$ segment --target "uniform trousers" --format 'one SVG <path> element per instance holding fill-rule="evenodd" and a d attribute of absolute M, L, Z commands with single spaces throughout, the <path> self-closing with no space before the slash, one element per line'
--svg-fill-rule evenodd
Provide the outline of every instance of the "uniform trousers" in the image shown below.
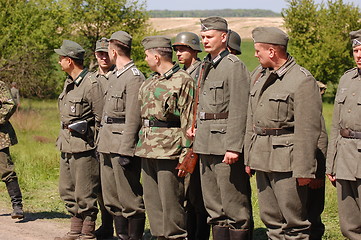
<path fill-rule="evenodd" d="M 145 209 L 143 201 L 143 190 L 140 182 L 141 164 L 141 159 L 138 157 L 127 157 L 131 162 L 125 166 L 121 166 L 119 162 L 120 156 L 119 154 L 114 154 L 100 153 L 100 165 L 102 192 L 106 209 L 114 216 L 122 216 L 126 218 L 130 218 L 139 216 L 144 218 L 145 214 Z"/>
<path fill-rule="evenodd" d="M 12 161 L 10 154 L 9 147 L 5 148 L 0 150 L 0 170 L 1 180 L 4 182 L 10 182 L 15 179 L 17 179 L 17 176 L 15 171 L 14 170 L 14 164 Z"/>
<path fill-rule="evenodd" d="M 361 198 L 360 200 L 361 193 L 361 179 L 356 179 L 356 181 L 342 180 L 338 179 L 336 183 L 338 200 L 338 208 L 340 224 L 342 234 L 346 237 L 351 240 L 357 240 L 361 239 Z"/>
<path fill-rule="evenodd" d="M 60 164 L 59 189 L 60 196 L 65 203 L 66 208 L 71 215 L 81 218 L 85 221 L 95 221 L 98 213 L 97 202 L 97 195 L 99 191 L 99 163 L 96 158 L 94 149 L 86 152 L 76 153 L 61 153 Z"/>
<path fill-rule="evenodd" d="M 292 177 L 292 172 L 270 172 L 256 171 L 256 176 L 258 192 L 258 197 L 261 219 L 268 229 L 268 236 L 270 240 L 282 239 L 286 240 L 295 239 L 299 240 L 304 239 L 309 239 L 310 223 L 308 219 L 307 209 L 308 187 L 304 186 L 300 187 L 297 182 L 297 179 Z"/>
<path fill-rule="evenodd" d="M 235 163 L 230 165 L 222 162 L 224 156 L 218 155 L 208 155 L 200 154 L 200 159 L 201 163 L 200 167 L 202 192 L 206 209 L 209 215 L 208 223 L 211 225 L 218 225 L 228 227 L 232 229 L 244 229 L 251 230 L 253 226 L 251 198 L 251 189 L 248 175 L 245 172 L 242 158 Z"/>
<path fill-rule="evenodd" d="M 186 224 L 186 216 L 183 204 L 184 204 L 184 178 L 177 177 L 178 170 L 174 168 L 178 165 L 178 160 L 142 158 L 142 175 L 144 194 L 144 200 L 147 211 L 152 236 L 161 237 L 168 239 L 181 239 L 187 237 Z"/>

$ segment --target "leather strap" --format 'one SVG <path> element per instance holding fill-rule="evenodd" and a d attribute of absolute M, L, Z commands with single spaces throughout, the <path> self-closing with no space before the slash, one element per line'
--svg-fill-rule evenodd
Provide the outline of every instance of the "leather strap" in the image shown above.
<path fill-rule="evenodd" d="M 360 139 L 361 139 L 361 132 L 350 130 L 352 129 L 340 129 L 340 135 L 345 138 Z"/>
<path fill-rule="evenodd" d="M 227 119 L 228 117 L 229 112 L 228 114 L 228 112 L 218 113 L 210 113 L 200 112 L 199 115 L 199 119 L 202 120 L 210 120 L 223 119 Z"/>
<path fill-rule="evenodd" d="M 106 115 L 105 119 L 105 123 L 110 124 L 121 124 L 125 123 L 125 117 L 115 118 L 111 117 L 107 117 Z"/>
<path fill-rule="evenodd" d="M 172 128 L 180 128 L 180 122 L 178 121 L 166 121 L 152 120 L 144 119 L 143 122 L 143 126 L 148 127 L 155 127 Z"/>

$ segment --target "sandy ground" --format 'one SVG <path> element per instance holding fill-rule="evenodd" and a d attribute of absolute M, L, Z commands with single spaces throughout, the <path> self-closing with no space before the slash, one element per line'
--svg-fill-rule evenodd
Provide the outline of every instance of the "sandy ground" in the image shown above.
<path fill-rule="evenodd" d="M 199 18 L 150 18 L 149 22 L 151 26 L 162 34 L 172 37 L 176 36 L 179 32 L 188 31 L 200 34 L 200 22 Z M 240 34 L 241 38 L 251 38 L 251 33 L 254 28 L 259 26 L 278 27 L 284 30 L 283 25 L 283 20 L 281 17 L 273 18 L 267 17 L 269 18 L 226 18 L 229 24 L 229 28 L 235 31 Z"/>

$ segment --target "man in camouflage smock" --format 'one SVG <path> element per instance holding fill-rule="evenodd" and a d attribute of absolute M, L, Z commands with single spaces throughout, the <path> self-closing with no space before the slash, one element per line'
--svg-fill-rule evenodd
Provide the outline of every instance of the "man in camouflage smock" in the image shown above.
<path fill-rule="evenodd" d="M 184 198 L 184 192 L 183 177 L 178 176 L 185 176 L 185 172 L 176 170 L 178 163 L 182 161 L 190 142 L 186 137 L 186 131 L 192 118 L 192 108 L 194 81 L 185 71 L 180 69 L 178 64 L 172 65 L 172 51 L 170 39 L 162 36 L 153 36 L 143 39 L 142 43 L 145 49 L 146 60 L 151 70 L 156 72 L 143 83 L 139 91 L 139 99 L 143 124 L 139 134 L 139 140 L 136 151 L 136 155 L 142 157 L 142 176 L 144 191 L 144 199 L 150 223 L 151 233 L 159 239 L 183 239 L 187 237 L 185 213 L 183 206 Z"/>
<path fill-rule="evenodd" d="M 200 160 L 201 183 L 205 206 L 209 216 L 208 223 L 212 226 L 213 240 L 240 239 L 251 239 L 253 225 L 251 203 L 251 193 L 249 177 L 244 171 L 243 158 L 243 146 L 249 90 L 249 73 L 244 64 L 234 55 L 227 50 L 227 38 L 228 24 L 225 19 L 218 17 L 211 17 L 201 20 L 202 27 L 201 33 L 204 50 L 209 53 L 203 63 L 203 68 L 200 74 L 199 102 L 197 120 L 197 127 L 193 147 L 195 152 L 199 154 Z"/>
<path fill-rule="evenodd" d="M 118 31 L 113 33 L 110 39 L 109 50 L 110 59 L 116 66 L 116 70 L 109 76 L 108 89 L 106 92 L 102 119 L 97 144 L 100 155 L 101 179 L 102 190 L 105 206 L 110 213 L 114 216 L 115 227 L 118 239 L 125 239 L 138 240 L 142 238 L 145 222 L 145 210 L 142 196 L 143 192 L 142 186 L 140 182 L 141 166 L 141 158 L 134 156 L 136 144 L 138 140 L 138 133 L 141 125 L 140 112 L 140 107 L 138 101 L 138 91 L 145 78 L 135 65 L 131 57 L 131 49 L 132 37 L 127 33 L 123 31 Z"/>
<path fill-rule="evenodd" d="M 185 178 L 186 200 L 186 205 L 185 205 L 187 216 L 187 224 L 188 240 L 208 240 L 210 233 L 210 227 L 207 223 L 207 219 L 208 215 L 204 206 L 201 187 L 199 167 L 199 160 L 192 174 L 188 174 Z M 190 32 L 182 32 L 176 35 L 175 41 L 172 46 L 180 64 L 184 64 L 184 70 L 194 78 L 196 86 L 201 67 L 201 62 L 197 55 L 201 50 L 199 37 L 194 33 Z"/>
<path fill-rule="evenodd" d="M 356 67 L 349 70 L 341 77 L 335 99 L 333 117 L 327 156 L 326 169 L 326 173 L 334 185 L 336 183 L 338 200 L 338 210 L 342 234 L 347 238 L 352 240 L 361 239 L 361 160 L 361 120 L 360 122 L 361 111 L 360 107 L 361 101 L 361 29 L 350 33 L 350 34 Z"/>
<path fill-rule="evenodd" d="M 71 230 L 62 238 L 57 237 L 56 240 L 81 239 L 96 239 L 94 233 L 96 220 L 98 211 L 97 206 L 97 196 L 99 189 L 99 163 L 95 155 L 95 140 L 96 130 L 95 128 L 99 126 L 103 107 L 103 93 L 99 84 L 83 66 L 84 50 L 79 44 L 69 40 L 64 40 L 60 49 L 54 49 L 59 56 L 59 63 L 61 67 L 68 75 L 64 85 L 63 92 L 59 95 L 58 104 L 60 114 L 61 128 L 57 142 L 57 147 L 61 151 L 59 185 L 59 189 L 60 195 L 63 200 L 68 211 L 72 215 L 71 222 Z"/>
<path fill-rule="evenodd" d="M 18 183 L 18 179 L 15 171 L 14 170 L 14 164 L 11 159 L 9 147 L 13 145 L 17 144 L 17 140 L 15 132 L 9 120 L 11 116 L 12 116 L 16 109 L 16 105 L 13 99 L 9 89 L 4 82 L 0 81 L 0 170 L 1 180 L 5 183 L 12 202 L 13 211 L 11 214 L 11 218 L 22 218 L 24 217 L 22 201 L 22 196 L 20 188 Z"/>
<path fill-rule="evenodd" d="M 268 229 L 268 239 L 309 239 L 310 222 L 308 220 L 307 206 L 308 184 L 315 178 L 316 168 L 316 151 L 321 129 L 321 120 L 322 104 L 318 86 L 314 78 L 307 70 L 296 64 L 295 60 L 287 53 L 288 36 L 282 30 L 272 27 L 258 27 L 252 33 L 255 44 L 255 54 L 261 65 L 253 73 L 251 79 L 254 84 L 250 92 L 250 98 L 247 119 L 247 128 L 245 142 L 245 147 L 247 172 L 251 175 L 251 169 L 255 170 L 257 183 L 260 214 L 262 220 Z"/>

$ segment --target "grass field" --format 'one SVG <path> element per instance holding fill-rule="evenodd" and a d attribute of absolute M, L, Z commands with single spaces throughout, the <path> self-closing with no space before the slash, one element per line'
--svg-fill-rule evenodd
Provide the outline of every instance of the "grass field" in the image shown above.
<path fill-rule="evenodd" d="M 65 207 L 60 199 L 57 186 L 58 182 L 59 153 L 55 147 L 55 142 L 60 126 L 59 121 L 56 100 L 23 100 L 21 110 L 13 116 L 11 120 L 16 130 L 19 141 L 18 145 L 11 147 L 12 156 L 15 163 L 17 172 L 20 180 L 20 184 L 23 191 L 25 211 L 43 214 L 47 218 L 57 218 L 62 219 L 66 217 Z M 323 219 L 326 226 L 326 232 L 324 238 L 332 240 L 343 239 L 339 229 L 337 209 L 336 194 L 335 189 L 327 182 L 325 210 L 323 214 Z M 260 220 L 256 192 L 255 179 L 251 178 L 253 195 L 252 197 L 255 226 L 255 234 L 254 239 L 259 240 L 266 240 L 265 231 L 264 226 Z M 245 41 L 241 44 L 243 53 L 241 57 L 251 72 L 258 64 L 257 60 L 253 55 L 253 43 L 250 41 Z M 333 104 L 324 103 L 324 114 L 328 130 L 331 122 Z M 0 184 L 0 204 L 10 206 L 10 201 L 5 188 L 5 184 Z M 149 228 L 148 223 L 146 228 Z"/>

